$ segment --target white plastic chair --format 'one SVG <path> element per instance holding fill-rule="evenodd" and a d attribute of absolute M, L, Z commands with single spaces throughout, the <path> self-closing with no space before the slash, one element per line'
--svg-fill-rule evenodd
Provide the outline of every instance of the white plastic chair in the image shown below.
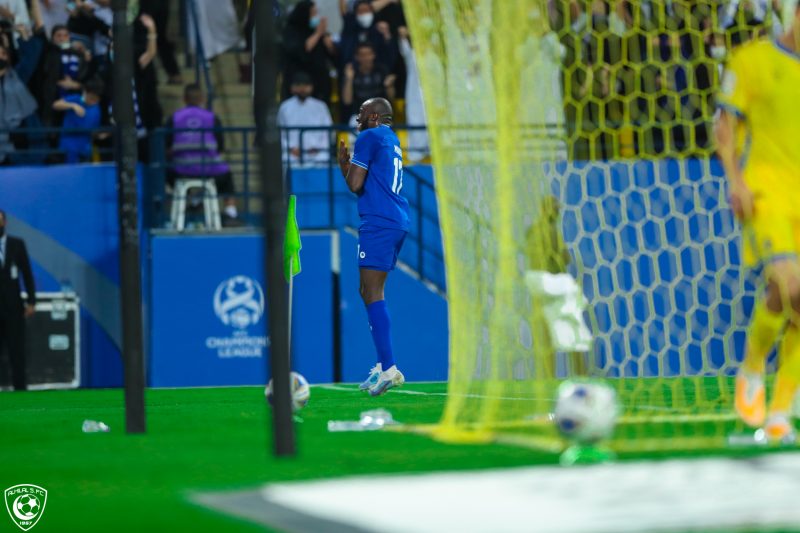
<path fill-rule="evenodd" d="M 172 228 L 182 232 L 185 228 L 185 220 L 187 200 L 187 196 L 190 189 L 199 188 L 204 189 L 203 200 L 205 223 L 206 230 L 217 230 L 221 229 L 221 219 L 216 186 L 213 179 L 187 178 L 177 178 L 173 190 L 173 198 L 171 210 L 171 214 Z"/>

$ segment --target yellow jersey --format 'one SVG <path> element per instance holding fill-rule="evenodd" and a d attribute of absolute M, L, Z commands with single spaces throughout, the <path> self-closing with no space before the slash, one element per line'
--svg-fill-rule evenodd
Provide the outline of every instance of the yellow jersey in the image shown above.
<path fill-rule="evenodd" d="M 737 115 L 745 124 L 747 133 L 742 152 L 744 179 L 758 201 L 774 212 L 796 214 L 800 205 L 800 55 L 777 42 L 768 40 L 760 40 L 745 44 L 732 52 L 723 76 L 718 102 L 719 106 Z"/>

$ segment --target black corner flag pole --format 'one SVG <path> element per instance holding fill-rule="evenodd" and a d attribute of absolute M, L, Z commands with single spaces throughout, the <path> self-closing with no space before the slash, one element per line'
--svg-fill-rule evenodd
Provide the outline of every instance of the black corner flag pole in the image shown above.
<path fill-rule="evenodd" d="M 130 433 L 145 433 L 145 422 L 144 388 L 145 384 L 140 266 L 140 239 L 138 223 L 138 194 L 136 168 L 137 158 L 137 142 L 133 101 L 133 53 L 131 28 L 127 21 L 127 0 L 112 0 L 114 41 L 113 86 L 113 114 L 116 127 L 116 162 L 117 168 L 120 235 L 120 278 L 122 337 L 122 352 L 124 371 L 126 431 Z"/>
<path fill-rule="evenodd" d="M 277 111 L 278 47 L 276 42 L 277 26 L 272 0 L 255 0 L 252 5 L 255 13 L 254 64 L 254 111 L 263 203 L 262 203 L 266 256 L 264 276 L 267 285 L 270 344 L 270 365 L 273 384 L 273 417 L 274 453 L 278 456 L 291 456 L 295 454 L 295 441 L 291 400 L 288 318 L 288 301 L 283 266 L 283 246 L 287 209 L 279 131 L 277 124 Z"/>

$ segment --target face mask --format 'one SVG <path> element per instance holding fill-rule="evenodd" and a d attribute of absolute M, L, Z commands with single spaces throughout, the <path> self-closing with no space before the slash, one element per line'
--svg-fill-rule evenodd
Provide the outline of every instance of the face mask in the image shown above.
<path fill-rule="evenodd" d="M 717 60 L 721 60 L 725 58 L 727 53 L 726 47 L 722 46 L 712 46 L 710 50 L 710 54 L 713 59 Z"/>
<path fill-rule="evenodd" d="M 0 237 L 2 237 L 5 233 L 5 228 L 4 226 L 0 226 Z"/>
<path fill-rule="evenodd" d="M 70 42 L 66 41 L 68 42 L 64 42 L 59 45 L 60 49 L 65 51 L 71 49 L 72 46 Z"/>
<path fill-rule="evenodd" d="M 9 64 L 8 60 L 4 59 L 0 59 L 0 70 L 5 70 L 7 67 L 8 69 Z"/>
<path fill-rule="evenodd" d="M 364 14 L 357 15 L 357 21 L 359 25 L 363 28 L 367 28 L 371 27 L 374 19 L 374 13 L 366 13 Z"/>
<path fill-rule="evenodd" d="M 317 15 L 310 18 L 309 25 L 311 29 L 314 29 L 319 25 L 321 18 L 319 15 Z"/>

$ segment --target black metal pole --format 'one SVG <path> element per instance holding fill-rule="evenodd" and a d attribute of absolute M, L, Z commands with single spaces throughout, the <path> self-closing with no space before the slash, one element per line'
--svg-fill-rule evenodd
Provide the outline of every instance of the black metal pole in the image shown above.
<path fill-rule="evenodd" d="M 132 32 L 127 20 L 127 0 L 112 0 L 113 16 L 114 51 L 113 78 L 113 113 L 116 126 L 116 162 L 117 166 L 120 236 L 120 275 L 122 330 L 122 352 L 124 373 L 126 429 L 128 433 L 145 433 L 145 414 L 144 391 L 145 383 L 140 264 L 140 240 L 138 214 L 138 194 L 136 169 L 137 157 L 137 142 L 133 101 L 133 59 Z"/>
<path fill-rule="evenodd" d="M 341 332 L 342 328 L 341 309 L 341 295 L 340 272 L 337 270 L 332 272 L 332 291 L 333 307 L 332 311 L 333 315 L 333 381 L 340 384 L 343 380 L 343 366 L 342 345 Z"/>
<path fill-rule="evenodd" d="M 257 130 L 257 144 L 259 156 L 266 258 L 264 272 L 267 287 L 270 342 L 270 361 L 273 386 L 273 416 L 274 454 L 280 456 L 290 456 L 295 454 L 295 445 L 290 386 L 290 364 L 288 318 L 288 302 L 283 270 L 283 246 L 286 212 L 285 186 L 281 158 L 280 135 L 277 124 L 278 102 L 277 97 L 278 64 L 277 27 L 272 1 L 257 0 L 252 4 L 255 12 L 254 61 L 254 111 Z"/>

